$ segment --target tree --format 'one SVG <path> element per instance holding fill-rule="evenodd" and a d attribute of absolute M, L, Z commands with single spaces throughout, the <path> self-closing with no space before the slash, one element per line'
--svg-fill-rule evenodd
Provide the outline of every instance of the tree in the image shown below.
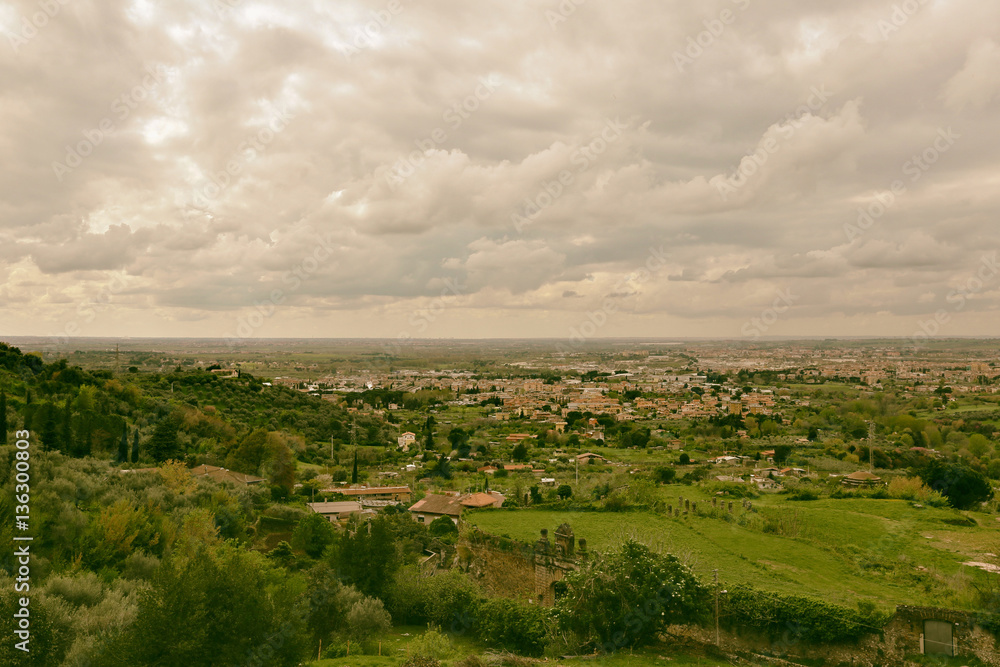
<path fill-rule="evenodd" d="M 139 460 L 139 429 L 136 429 L 133 436 L 131 455 L 131 462 L 136 464 Z"/>
<path fill-rule="evenodd" d="M 189 559 L 168 561 L 161 567 L 151 589 L 140 597 L 138 613 L 129 631 L 112 640 L 101 663 L 113 666 L 160 665 L 164 667 L 198 667 L 214 665 L 264 664 L 290 667 L 300 664 L 306 646 L 305 623 L 289 581 L 259 553 L 223 546 L 215 556 L 209 550 L 200 550 Z"/>
<path fill-rule="evenodd" d="M 669 484 L 674 481 L 677 472 L 672 468 L 664 466 L 654 468 L 654 478 L 658 483 L 665 484 Z"/>
<path fill-rule="evenodd" d="M 962 463 L 949 463 L 933 460 L 917 473 L 929 487 L 945 496 L 953 507 L 960 509 L 969 509 L 992 498 L 993 494 L 992 486 L 986 476 Z"/>
<path fill-rule="evenodd" d="M 449 516 L 441 516 L 431 522 L 428 527 L 429 533 L 437 537 L 444 538 L 452 537 L 458 538 L 458 528 Z"/>
<path fill-rule="evenodd" d="M 128 433 L 127 422 L 123 423 L 121 438 L 116 462 L 120 463 L 124 463 L 128 461 L 128 449 L 129 445 L 128 440 Z"/>
<path fill-rule="evenodd" d="M 148 448 L 150 456 L 156 461 L 159 462 L 174 458 L 177 453 L 178 447 L 178 439 L 179 423 L 171 415 L 160 420 L 157 424 L 150 440 Z"/>
<path fill-rule="evenodd" d="M 786 462 L 792 451 L 792 447 L 788 445 L 777 445 L 774 449 L 773 459 L 775 464 L 779 465 Z"/>
<path fill-rule="evenodd" d="M 383 598 L 387 595 L 393 576 L 400 565 L 388 518 L 379 516 L 370 521 L 356 524 L 345 533 L 341 539 L 339 548 L 334 558 L 342 573 L 358 590 L 367 595 Z"/>
<path fill-rule="evenodd" d="M 328 546 L 334 543 L 337 538 L 337 532 L 328 519 L 319 514 L 311 512 L 299 521 L 293 533 L 291 543 L 293 547 L 304 552 L 314 558 L 320 557 Z"/>
<path fill-rule="evenodd" d="M 7 419 L 7 400 L 5 391 L 0 391 L 0 445 L 6 445 L 7 443 L 8 424 Z"/>
<path fill-rule="evenodd" d="M 557 496 L 561 499 L 565 500 L 571 497 L 573 494 L 571 486 L 567 484 L 561 484 L 557 489 Z"/>
<path fill-rule="evenodd" d="M 67 398 L 63 412 L 60 437 L 64 450 L 68 452 L 74 451 L 76 447 L 73 440 L 72 421 L 72 402 Z"/>
<path fill-rule="evenodd" d="M 42 444 L 44 450 L 53 450 L 57 451 L 61 449 L 59 439 L 54 405 L 50 403 L 43 405 L 44 414 L 44 418 L 41 436 Z"/>
<path fill-rule="evenodd" d="M 819 436 L 819 432 L 817 427 L 814 426 L 809 428 L 807 438 L 810 441 L 816 441 Z"/>
<path fill-rule="evenodd" d="M 706 617 L 709 606 L 710 594 L 688 567 L 684 565 L 673 555 L 655 553 L 643 545 L 629 538 L 618 550 L 592 561 L 577 572 L 568 574 L 565 579 L 566 591 L 556 602 L 556 619 L 561 629 L 575 633 L 585 647 L 612 653 L 622 648 L 651 644 L 668 625 L 697 622 Z"/>
<path fill-rule="evenodd" d="M 514 448 L 512 454 L 512 458 L 517 461 L 523 461 L 527 460 L 528 456 L 528 450 L 526 446 L 523 442 L 519 442 Z"/>
<path fill-rule="evenodd" d="M 439 477 L 443 479 L 451 479 L 452 475 L 451 464 L 450 460 L 442 453 L 435 462 L 435 463 L 428 467 L 427 472 L 427 476 L 432 477 Z"/>
<path fill-rule="evenodd" d="M 678 463 L 681 465 L 686 465 L 690 464 L 690 456 L 685 452 L 680 455 Z"/>

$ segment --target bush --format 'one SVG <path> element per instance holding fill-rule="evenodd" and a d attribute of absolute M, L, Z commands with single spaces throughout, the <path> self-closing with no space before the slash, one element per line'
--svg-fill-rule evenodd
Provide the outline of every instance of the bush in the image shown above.
<path fill-rule="evenodd" d="M 657 483 L 664 484 L 670 484 L 676 479 L 676 470 L 670 467 L 661 466 L 654 469 L 653 473 L 654 479 Z"/>
<path fill-rule="evenodd" d="M 619 549 L 588 564 L 585 568 L 566 577 L 566 592 L 556 603 L 556 615 L 560 628 L 576 635 L 585 648 L 599 648 L 608 654 L 626 646 L 642 646 L 653 642 L 658 634 L 669 624 L 695 622 L 707 614 L 709 594 L 691 571 L 674 556 L 656 554 L 647 547 L 629 539 Z"/>
<path fill-rule="evenodd" d="M 391 616 L 385 609 L 381 600 L 370 597 L 364 597 L 352 606 L 346 617 L 346 624 L 350 637 L 363 641 L 367 639 L 387 632 L 392 626 Z"/>
<path fill-rule="evenodd" d="M 450 632 L 461 632 L 467 630 L 472 623 L 470 613 L 481 594 L 477 586 L 465 575 L 455 570 L 431 576 L 422 576 L 416 568 L 405 568 L 396 575 L 389 593 L 389 606 L 395 620 L 400 623 L 417 624 L 435 624 Z"/>
<path fill-rule="evenodd" d="M 810 501 L 819 499 L 820 496 L 813 490 L 800 488 L 796 490 L 789 495 L 789 500 L 798 501 Z"/>
<path fill-rule="evenodd" d="M 918 474 L 927 485 L 947 498 L 952 507 L 959 509 L 969 509 L 992 498 L 993 494 L 992 486 L 983 474 L 961 463 L 947 463 L 935 460 L 920 470 Z"/>
<path fill-rule="evenodd" d="M 720 616 L 728 628 L 735 630 L 752 630 L 764 633 L 770 640 L 801 641 L 817 644 L 855 642 L 885 625 L 892 614 L 878 612 L 873 605 L 860 605 L 858 610 L 803 596 L 781 594 L 761 591 L 744 584 L 739 584 L 729 588 L 728 594 L 723 598 Z"/>
<path fill-rule="evenodd" d="M 545 609 L 537 605 L 527 604 L 504 598 L 494 598 L 481 602 L 477 607 L 475 613 L 477 633 L 484 642 L 492 646 L 531 656 L 540 656 L 544 648 L 547 632 L 546 624 L 547 614 Z"/>
<path fill-rule="evenodd" d="M 429 625 L 427 631 L 412 641 L 407 647 L 408 656 L 427 658 L 435 660 L 440 660 L 447 657 L 451 654 L 452 650 L 451 642 L 447 636 L 441 632 L 439 627 L 433 625 Z"/>
<path fill-rule="evenodd" d="M 328 519 L 318 513 L 310 513 L 299 521 L 292 536 L 291 544 L 295 549 L 303 551 L 313 558 L 318 558 L 326 548 L 335 542 L 337 538 L 337 531 Z"/>

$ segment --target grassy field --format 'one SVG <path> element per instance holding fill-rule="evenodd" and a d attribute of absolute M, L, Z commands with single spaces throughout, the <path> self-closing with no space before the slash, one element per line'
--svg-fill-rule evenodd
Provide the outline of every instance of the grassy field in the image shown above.
<path fill-rule="evenodd" d="M 552 532 L 560 523 L 569 522 L 578 538 L 585 538 L 591 550 L 611 549 L 628 535 L 679 555 L 707 580 L 717 567 L 722 583 L 750 583 L 765 589 L 810 594 L 853 606 L 857 601 L 867 599 L 887 609 L 899 603 L 964 608 L 973 607 L 965 583 L 987 575 L 978 569 L 961 565 L 966 560 L 994 562 L 1000 545 L 995 518 L 985 514 L 969 513 L 979 524 L 973 527 L 948 524 L 962 515 L 950 509 L 916 508 L 906 500 L 830 499 L 801 502 L 790 501 L 782 496 L 768 496 L 753 501 L 757 516 L 746 516 L 740 501 L 735 499 L 733 521 L 718 515 L 675 518 L 647 511 L 587 512 L 541 510 L 485 510 L 467 514 L 464 521 L 491 533 L 534 542 L 543 527 Z M 710 509 L 710 498 L 692 487 L 666 486 L 675 506 L 679 494 Z"/>
<path fill-rule="evenodd" d="M 730 663 L 703 656 L 679 654 L 676 650 L 660 646 L 632 652 L 626 651 L 608 656 L 572 658 L 560 658 L 556 664 L 562 667 L 638 667 L 649 664 L 668 664 L 674 667 L 721 667 Z M 382 639 L 382 655 L 361 655 L 353 654 L 347 657 L 317 660 L 307 663 L 308 667 L 395 667 L 405 660 L 410 650 L 409 645 L 426 630 L 419 626 L 398 626 Z M 470 655 L 481 655 L 489 649 L 469 636 L 450 636 L 451 648 L 447 655 L 442 657 L 443 667 L 451 667 Z"/>

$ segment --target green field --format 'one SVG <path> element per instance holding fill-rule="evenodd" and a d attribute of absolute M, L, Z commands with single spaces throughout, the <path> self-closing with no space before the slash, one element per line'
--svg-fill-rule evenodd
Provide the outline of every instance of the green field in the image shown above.
<path fill-rule="evenodd" d="M 696 516 L 673 518 L 647 511 L 616 512 L 527 510 L 487 510 L 466 514 L 465 521 L 487 532 L 533 542 L 543 527 L 552 532 L 560 523 L 569 522 L 578 538 L 587 539 L 589 549 L 600 551 L 612 548 L 628 535 L 678 555 L 706 579 L 717 567 L 722 583 L 750 583 L 761 588 L 814 595 L 853 606 L 858 600 L 869 599 L 885 609 L 901 603 L 970 609 L 972 603 L 964 583 L 986 575 L 978 569 L 962 566 L 962 561 L 979 560 L 1000 546 L 994 519 L 986 514 L 974 514 L 978 527 L 957 526 L 944 522 L 963 516 L 953 510 L 913 507 L 910 502 L 897 500 L 837 499 L 796 502 L 775 495 L 753 501 L 759 518 L 743 526 L 720 517 Z M 709 498 L 691 487 L 671 486 L 668 497 L 685 496 L 708 508 Z M 770 517 L 772 533 L 760 528 L 760 516 Z M 739 500 L 734 501 L 734 517 L 744 513 Z"/>

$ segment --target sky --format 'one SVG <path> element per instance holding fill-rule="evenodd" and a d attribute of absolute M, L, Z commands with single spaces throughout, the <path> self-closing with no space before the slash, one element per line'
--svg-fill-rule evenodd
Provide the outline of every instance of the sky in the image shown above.
<path fill-rule="evenodd" d="M 1000 273 L 1000 3 L 977 0 L 711 0 L 698 3 L 656 0 L 374 0 L 367 2 L 19 0 L 0 4 L 0 335 L 88 336 L 477 338 L 548 337 L 574 342 L 599 337 L 929 336 L 997 335 Z"/>

